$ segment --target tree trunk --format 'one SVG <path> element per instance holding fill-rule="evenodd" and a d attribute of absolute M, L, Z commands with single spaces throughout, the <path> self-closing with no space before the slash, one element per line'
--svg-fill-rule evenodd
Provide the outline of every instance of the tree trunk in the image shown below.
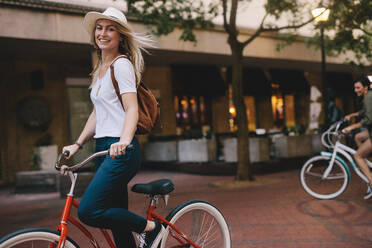
<path fill-rule="evenodd" d="M 237 147 L 238 157 L 238 165 L 236 179 L 239 180 L 253 180 L 253 176 L 251 166 L 249 152 L 249 143 L 248 126 L 248 122 L 246 112 L 246 108 L 243 95 L 242 81 L 243 77 L 243 45 L 235 39 L 230 39 L 229 42 L 232 52 L 233 63 L 232 70 L 232 94 L 233 100 L 236 110 L 237 115 L 236 116 L 238 129 L 237 136 L 238 143 Z"/>

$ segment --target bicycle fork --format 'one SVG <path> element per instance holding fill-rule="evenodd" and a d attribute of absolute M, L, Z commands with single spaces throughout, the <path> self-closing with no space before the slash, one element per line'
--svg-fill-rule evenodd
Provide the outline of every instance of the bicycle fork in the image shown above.
<path fill-rule="evenodd" d="M 327 178 L 329 175 L 333 167 L 334 163 L 336 159 L 343 165 L 347 172 L 349 177 L 350 172 L 345 162 L 338 155 L 337 157 L 337 153 L 340 153 L 350 164 L 353 168 L 356 173 L 364 182 L 368 184 L 369 182 L 368 180 L 355 163 L 354 160 L 350 154 L 354 154 L 355 152 L 356 151 L 344 145 L 338 141 L 337 141 L 334 148 L 333 152 L 331 156 L 331 159 L 327 168 L 323 174 L 322 177 L 323 180 Z"/>
<path fill-rule="evenodd" d="M 322 180 L 325 180 L 329 175 L 333 167 L 335 159 L 336 159 L 337 151 L 337 144 L 336 142 L 336 146 L 332 154 L 331 159 L 327 168 L 324 172 L 322 176 Z"/>
<path fill-rule="evenodd" d="M 74 200 L 74 196 L 73 194 L 77 178 L 77 174 L 73 173 L 69 171 L 68 174 L 71 180 L 71 186 L 70 191 L 67 195 L 66 203 L 65 204 L 60 223 L 57 228 L 57 231 L 60 231 L 60 239 L 58 243 L 57 247 L 53 244 L 50 244 L 49 247 L 50 248 L 64 248 L 66 242 L 67 236 L 67 230 L 68 230 L 67 226 L 68 222 L 72 223 L 74 225 L 83 232 L 84 235 L 90 240 L 90 244 L 95 248 L 99 248 L 100 247 L 98 243 L 91 233 L 77 220 L 70 215 L 70 211 L 72 206 L 79 208 L 79 203 Z M 116 248 L 116 247 L 107 231 L 103 229 L 99 229 L 105 238 L 108 243 L 110 248 Z"/>
<path fill-rule="evenodd" d="M 74 203 L 75 206 L 78 203 L 73 200 L 73 194 L 77 178 L 77 174 L 71 173 L 73 172 L 68 172 L 71 182 L 71 186 L 70 191 L 67 195 L 66 203 L 65 204 L 60 223 L 57 229 L 60 233 L 60 239 L 58 243 L 57 248 L 64 248 L 65 243 L 67 238 L 67 222 L 69 218 L 70 214 L 71 207 Z M 52 243 L 49 247 L 49 248 L 53 248 Z"/>
<path fill-rule="evenodd" d="M 66 201 L 62 216 L 61 221 L 57 229 L 58 230 L 60 231 L 60 239 L 57 248 L 63 248 L 65 244 L 67 236 L 67 223 L 73 201 L 73 196 L 69 195 L 68 194 Z M 52 248 L 51 244 L 49 248 Z"/>

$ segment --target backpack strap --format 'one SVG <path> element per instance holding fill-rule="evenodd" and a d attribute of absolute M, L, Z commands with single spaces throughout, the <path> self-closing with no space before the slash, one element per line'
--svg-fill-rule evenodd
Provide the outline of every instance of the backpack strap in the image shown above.
<path fill-rule="evenodd" d="M 121 99 L 120 92 L 117 80 L 116 79 L 114 73 L 114 63 L 120 58 L 127 58 L 127 56 L 123 55 L 119 55 L 111 62 L 110 67 L 110 71 L 112 83 L 115 90 L 117 96 L 118 96 L 120 104 L 121 104 L 125 112 L 125 110 Z"/>
<path fill-rule="evenodd" d="M 118 59 L 123 58 L 127 58 L 127 56 L 125 55 L 120 55 L 115 58 L 113 58 L 115 59 L 111 62 L 110 67 L 113 67 L 113 65 Z"/>

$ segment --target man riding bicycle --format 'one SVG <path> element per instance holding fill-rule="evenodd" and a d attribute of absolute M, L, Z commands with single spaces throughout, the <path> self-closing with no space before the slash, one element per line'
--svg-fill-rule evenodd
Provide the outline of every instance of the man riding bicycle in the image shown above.
<path fill-rule="evenodd" d="M 372 90 L 370 90 L 370 82 L 367 77 L 363 77 L 362 79 L 358 80 L 354 83 L 354 90 L 357 95 L 363 97 L 363 101 L 362 108 L 360 111 L 350 114 L 345 117 L 346 120 L 349 120 L 354 117 L 361 117 L 361 120 L 359 122 L 352 124 L 342 130 L 345 133 L 350 133 L 352 130 L 363 127 L 367 129 L 368 135 L 366 131 L 361 132 L 355 136 L 355 140 L 358 146 L 358 148 L 354 156 L 355 161 L 358 165 L 361 170 L 367 178 L 369 182 L 367 191 L 364 199 L 372 198 L 372 174 L 365 160 L 372 151 L 371 137 L 372 131 Z"/>

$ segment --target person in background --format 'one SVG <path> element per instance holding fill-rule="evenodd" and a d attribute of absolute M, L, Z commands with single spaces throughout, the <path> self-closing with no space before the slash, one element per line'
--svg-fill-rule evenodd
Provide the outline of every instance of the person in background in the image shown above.
<path fill-rule="evenodd" d="M 138 117 L 137 87 L 141 80 L 141 75 L 143 71 L 144 63 L 141 51 L 147 45 L 151 45 L 151 39 L 145 36 L 139 36 L 133 32 L 127 22 L 125 15 L 119 10 L 109 7 L 103 13 L 95 12 L 88 12 L 84 19 L 84 25 L 91 37 L 91 41 L 97 50 L 98 60 L 92 73 L 93 77 L 90 96 L 94 106 L 93 110 L 88 119 L 85 126 L 75 144 L 63 147 L 63 152 L 70 151 L 69 158 L 77 152 L 89 138 L 94 137 L 96 144 L 96 152 L 109 149 L 110 155 L 96 159 L 95 164 L 96 171 L 94 176 L 83 196 L 78 209 L 78 216 L 83 223 L 92 226 L 111 230 L 115 241 L 116 247 L 121 248 L 135 248 L 136 244 L 131 232 L 141 233 L 140 247 L 151 247 L 153 242 L 164 228 L 160 223 L 148 220 L 128 210 L 128 197 L 127 186 L 129 182 L 136 174 L 140 167 L 141 161 L 141 155 L 138 142 L 134 135 L 137 127 Z M 111 78 L 110 65 L 114 66 L 113 73 L 118 83 L 121 99 L 117 97 Z M 134 148 L 127 151 L 127 147 L 131 144 Z"/>
<path fill-rule="evenodd" d="M 351 114 L 345 117 L 345 119 L 349 120 L 353 117 L 361 116 L 361 120 L 359 122 L 352 124 L 342 130 L 344 133 L 348 133 L 357 128 L 365 127 L 367 129 L 369 136 L 365 139 L 360 139 L 360 143 L 358 148 L 355 154 L 354 153 L 354 158 L 359 167 L 366 177 L 370 183 L 367 186 L 367 191 L 364 197 L 366 199 L 372 197 L 372 174 L 365 160 L 372 151 L 371 135 L 372 133 L 372 90 L 370 90 L 370 83 L 368 78 L 364 77 L 355 82 L 354 86 L 356 94 L 363 97 L 363 107 L 360 111 Z"/>
<path fill-rule="evenodd" d="M 341 119 L 341 112 L 339 108 L 337 106 L 335 102 L 336 97 L 336 93 L 335 92 L 332 88 L 328 88 L 327 93 L 328 100 L 327 111 L 326 124 L 328 128 L 331 124 L 332 124 Z"/>

